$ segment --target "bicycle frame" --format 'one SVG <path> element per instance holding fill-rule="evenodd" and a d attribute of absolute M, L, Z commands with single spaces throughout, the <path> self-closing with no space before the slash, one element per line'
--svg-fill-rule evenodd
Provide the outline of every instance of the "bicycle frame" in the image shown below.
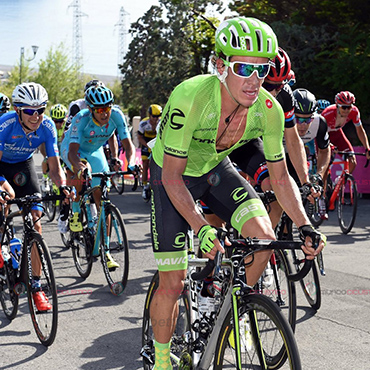
<path fill-rule="evenodd" d="M 339 192 L 344 182 L 346 174 L 349 174 L 349 164 L 348 160 L 338 160 L 333 162 L 333 164 L 343 164 L 344 168 L 341 173 L 339 177 L 339 180 L 335 186 L 329 200 L 329 210 L 334 210 L 335 208 L 335 202 L 338 198 L 339 196 Z M 351 195 L 351 200 L 352 198 L 352 193 Z"/>

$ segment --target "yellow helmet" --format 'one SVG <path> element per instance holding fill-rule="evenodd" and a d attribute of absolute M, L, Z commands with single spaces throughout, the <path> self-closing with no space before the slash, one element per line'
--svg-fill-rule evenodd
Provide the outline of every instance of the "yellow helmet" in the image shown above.
<path fill-rule="evenodd" d="M 157 117 L 161 116 L 162 112 L 162 108 L 161 106 L 156 104 L 152 104 L 151 106 L 150 104 L 148 111 L 149 115 L 151 115 L 155 117 Z"/>
<path fill-rule="evenodd" d="M 53 120 L 64 120 L 66 117 L 67 113 L 67 109 L 64 105 L 60 104 L 55 104 L 57 105 L 52 106 L 50 110 L 50 115 Z"/>

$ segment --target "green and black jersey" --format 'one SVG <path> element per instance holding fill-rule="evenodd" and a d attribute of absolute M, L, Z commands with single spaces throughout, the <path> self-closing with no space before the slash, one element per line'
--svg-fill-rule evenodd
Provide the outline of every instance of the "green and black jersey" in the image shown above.
<path fill-rule="evenodd" d="M 282 160 L 285 156 L 282 142 L 284 129 L 284 113 L 279 103 L 265 90 L 261 88 L 258 99 L 254 105 L 249 108 L 245 132 L 239 141 L 233 146 L 221 152 L 216 152 L 216 140 L 221 111 L 221 91 L 219 79 L 214 75 L 199 75 L 183 82 L 175 88 L 171 95 L 162 115 L 158 136 L 153 151 L 153 157 L 158 166 L 162 166 L 164 153 L 181 158 L 187 158 L 187 164 L 184 175 L 198 177 L 207 173 L 215 167 L 234 150 L 252 139 L 262 137 L 264 144 L 264 152 L 267 161 L 274 162 Z"/>

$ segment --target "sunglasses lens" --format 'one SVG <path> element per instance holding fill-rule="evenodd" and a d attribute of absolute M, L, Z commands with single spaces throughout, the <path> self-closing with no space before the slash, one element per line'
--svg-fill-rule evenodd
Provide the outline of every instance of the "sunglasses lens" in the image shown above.
<path fill-rule="evenodd" d="M 53 121 L 56 123 L 63 123 L 64 122 L 63 118 L 62 120 L 58 120 L 54 119 Z"/>
<path fill-rule="evenodd" d="M 272 91 L 274 90 L 279 91 L 283 88 L 284 84 L 272 84 L 265 82 L 264 81 L 263 86 L 267 91 Z"/>
<path fill-rule="evenodd" d="M 312 123 L 310 122 L 314 119 L 311 117 L 308 118 L 296 117 L 298 123 L 301 124 L 307 124 Z"/>
<path fill-rule="evenodd" d="M 34 115 L 36 111 L 39 114 L 37 115 L 42 115 L 44 113 L 45 109 L 46 108 L 40 108 L 36 110 L 34 109 L 22 109 L 22 111 L 26 114 L 30 116 Z"/>
<path fill-rule="evenodd" d="M 351 108 L 351 106 L 349 106 L 341 105 L 341 108 L 346 110 Z"/>
<path fill-rule="evenodd" d="M 255 70 L 257 72 L 259 78 L 263 78 L 268 74 L 270 67 L 268 64 L 262 64 L 258 65 L 237 62 L 233 64 L 233 71 L 236 75 L 247 78 L 251 76 Z"/>
<path fill-rule="evenodd" d="M 95 112 L 99 114 L 110 112 L 111 108 L 112 107 L 103 107 L 101 108 L 95 108 Z"/>

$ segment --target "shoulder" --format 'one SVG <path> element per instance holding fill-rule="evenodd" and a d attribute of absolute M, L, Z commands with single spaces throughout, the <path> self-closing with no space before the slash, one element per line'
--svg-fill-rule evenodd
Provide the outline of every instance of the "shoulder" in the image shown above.
<path fill-rule="evenodd" d="M 294 105 L 294 99 L 293 92 L 291 88 L 288 84 L 285 84 L 284 86 L 277 96 L 277 100 L 282 106 L 284 111 L 289 110 L 291 110 Z"/>
<path fill-rule="evenodd" d="M 333 104 L 323 110 L 321 113 L 322 116 L 327 119 L 327 117 L 335 116 L 337 111 L 336 105 L 334 104 Z"/>
<path fill-rule="evenodd" d="M 217 86 L 219 86 L 219 81 L 216 75 L 197 75 L 182 82 L 174 89 L 173 94 L 179 94 L 179 93 L 190 96 L 195 95 L 200 92 L 201 92 L 206 88 Z"/>
<path fill-rule="evenodd" d="M 272 96 L 269 92 L 262 88 L 261 87 L 257 101 L 259 104 L 259 109 L 263 110 L 264 113 L 275 113 L 282 114 L 283 112 L 282 106 L 280 104 L 277 100 L 277 99 Z"/>
<path fill-rule="evenodd" d="M 0 117 L 0 130 L 3 131 L 7 128 L 9 127 L 18 120 L 18 116 L 16 112 L 14 111 L 10 111 L 12 112 L 9 112 Z"/>

